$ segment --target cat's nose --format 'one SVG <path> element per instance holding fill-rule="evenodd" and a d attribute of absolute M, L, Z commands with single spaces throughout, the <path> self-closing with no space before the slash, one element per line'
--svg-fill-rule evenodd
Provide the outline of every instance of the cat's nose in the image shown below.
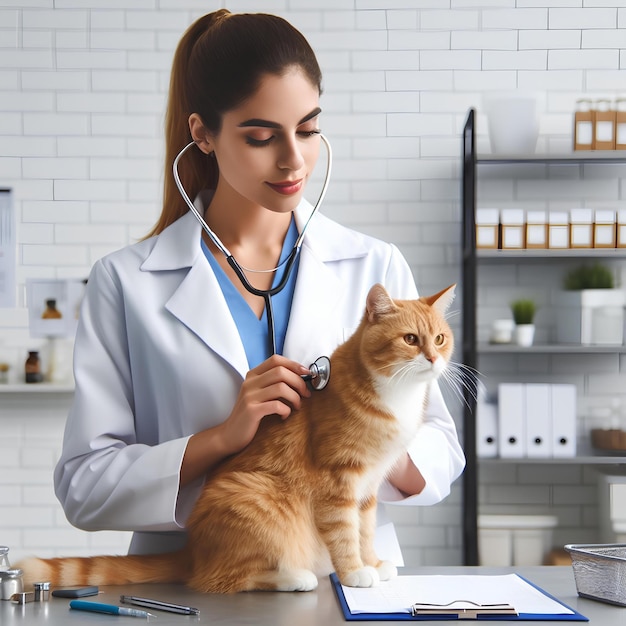
<path fill-rule="evenodd" d="M 434 364 L 438 357 L 438 355 L 436 354 L 426 354 L 425 357 L 427 360 L 433 364 Z"/>

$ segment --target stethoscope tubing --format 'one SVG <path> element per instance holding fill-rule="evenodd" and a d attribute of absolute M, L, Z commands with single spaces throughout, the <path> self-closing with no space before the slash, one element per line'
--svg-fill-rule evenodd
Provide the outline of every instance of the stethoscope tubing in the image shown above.
<path fill-rule="evenodd" d="M 189 209 L 199 222 L 207 235 L 216 246 L 225 256 L 227 261 L 248 292 L 264 299 L 268 326 L 268 332 L 271 342 L 272 355 L 276 353 L 276 347 L 273 311 L 271 297 L 281 292 L 287 284 L 300 250 L 304 236 L 309 224 L 323 202 L 329 184 L 332 168 L 332 150 L 329 140 L 320 132 L 320 137 L 327 150 L 327 157 L 325 177 L 320 194 L 290 253 L 284 262 L 285 268 L 283 275 L 278 285 L 268 290 L 262 290 L 254 287 L 247 278 L 242 267 L 212 229 L 208 225 L 202 214 L 197 209 L 186 192 L 180 178 L 178 170 L 178 163 L 185 152 L 193 146 L 197 144 L 193 141 L 187 144 L 178 154 L 174 160 L 172 168 L 175 182 L 178 189 Z"/>
<path fill-rule="evenodd" d="M 189 209 L 200 223 L 203 229 L 220 251 L 228 258 L 234 258 L 228 249 L 214 232 L 208 225 L 187 194 L 181 181 L 178 171 L 178 164 L 181 158 L 186 151 L 196 144 L 193 140 L 180 151 L 174 160 L 172 168 L 175 182 L 177 187 Z M 330 180 L 332 168 L 332 149 L 329 140 L 320 132 L 320 138 L 325 145 L 327 150 L 327 159 L 325 176 L 323 185 L 317 200 L 311 213 L 304 225 L 294 245 L 294 249 L 300 248 L 307 228 L 311 220 L 318 210 L 324 200 Z"/>

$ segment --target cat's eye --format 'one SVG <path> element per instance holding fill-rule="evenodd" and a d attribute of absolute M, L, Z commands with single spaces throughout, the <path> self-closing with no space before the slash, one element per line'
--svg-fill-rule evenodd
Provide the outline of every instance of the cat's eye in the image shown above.
<path fill-rule="evenodd" d="M 404 337 L 404 341 L 409 345 L 416 345 L 418 342 L 418 338 L 416 335 L 412 334 L 406 334 Z"/>
<path fill-rule="evenodd" d="M 434 341 L 435 345 L 439 347 L 443 345 L 445 341 L 445 335 L 441 333 L 437 335 L 436 335 L 434 339 Z"/>

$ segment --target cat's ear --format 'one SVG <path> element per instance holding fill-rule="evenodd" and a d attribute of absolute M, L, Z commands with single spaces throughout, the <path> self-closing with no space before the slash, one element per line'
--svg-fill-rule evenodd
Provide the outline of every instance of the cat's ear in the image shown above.
<path fill-rule="evenodd" d="M 375 322 L 379 316 L 386 314 L 397 308 L 395 304 L 384 287 L 380 284 L 375 284 L 370 290 L 367 297 L 366 306 L 367 315 L 369 322 Z"/>
<path fill-rule="evenodd" d="M 424 298 L 424 301 L 435 309 L 443 316 L 444 316 L 454 299 L 455 294 L 456 284 L 453 284 L 434 295 Z"/>

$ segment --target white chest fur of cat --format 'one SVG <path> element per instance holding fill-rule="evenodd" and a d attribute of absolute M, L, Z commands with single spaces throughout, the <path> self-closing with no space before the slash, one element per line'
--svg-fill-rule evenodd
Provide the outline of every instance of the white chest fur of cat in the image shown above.
<path fill-rule="evenodd" d="M 315 588 L 321 559 L 330 562 L 325 572 L 335 571 L 343 585 L 367 587 L 396 575 L 395 566 L 378 558 L 373 547 L 376 519 L 376 495 L 383 478 L 393 481 L 398 468 L 419 477 L 419 458 L 408 462 L 406 447 L 420 431 L 430 386 L 444 370 L 453 352 L 453 337 L 444 315 L 453 298 L 454 286 L 420 300 L 392 300 L 382 286 L 374 285 L 369 292 L 362 321 L 354 334 L 331 354 L 331 377 L 327 387 L 310 395 L 285 421 L 277 416 L 264 417 L 251 444 L 241 452 L 224 460 L 206 476 L 204 488 L 187 522 L 188 544 L 182 551 L 164 554 L 82 558 L 32 559 L 17 565 L 25 571 L 25 581 L 48 580 L 54 586 L 96 585 L 142 583 L 184 583 L 197 591 L 228 593 L 253 590 L 309 591 Z M 417 485 L 419 481 L 412 479 L 402 484 Z"/>

